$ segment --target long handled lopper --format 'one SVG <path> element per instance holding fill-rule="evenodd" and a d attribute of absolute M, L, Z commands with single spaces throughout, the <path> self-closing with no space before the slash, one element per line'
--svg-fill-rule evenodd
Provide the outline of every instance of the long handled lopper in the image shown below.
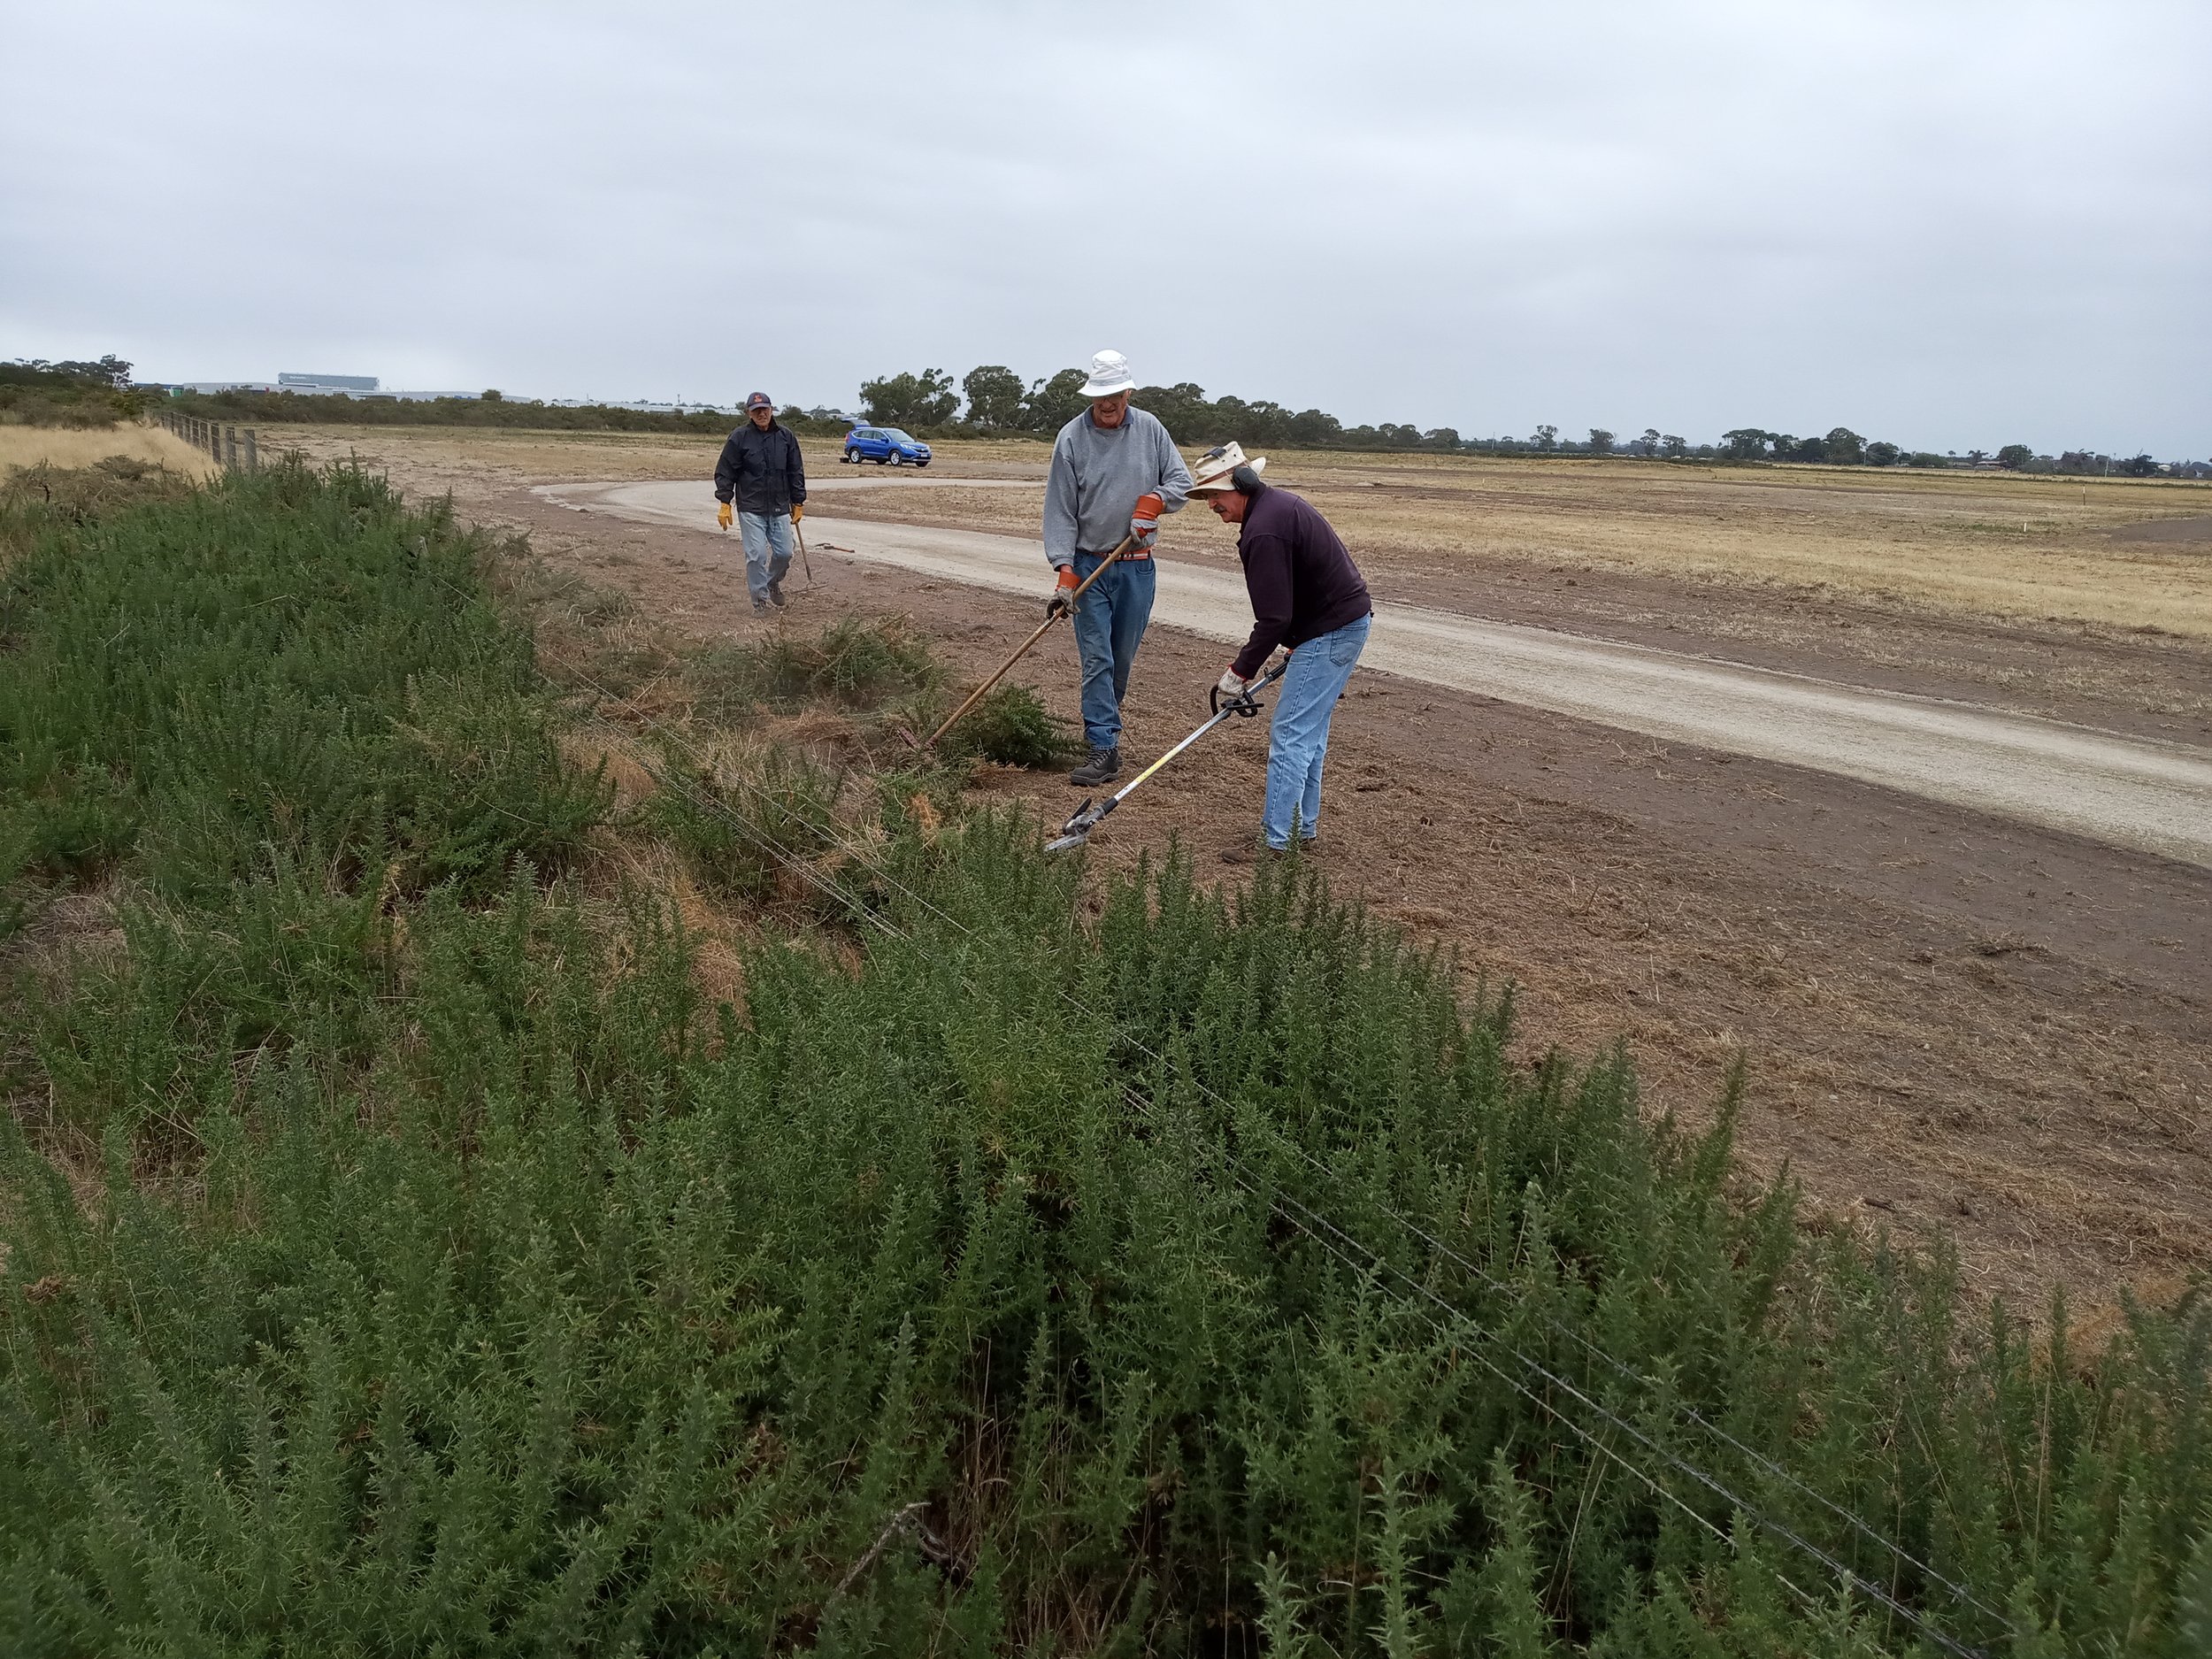
<path fill-rule="evenodd" d="M 1241 695 L 1224 702 L 1217 686 L 1209 692 L 1213 712 L 1210 718 L 1157 758 L 1120 789 L 1094 804 L 1088 797 L 1064 826 L 1060 835 L 1046 843 L 1045 851 L 1068 850 L 1086 844 L 1092 831 L 1131 793 L 1209 732 L 1234 717 L 1252 717 L 1260 711 L 1254 694 L 1280 678 L 1288 666 L 1286 661 L 1250 684 Z"/>
<path fill-rule="evenodd" d="M 1070 605 L 1067 611 L 1054 610 L 1048 614 L 1047 619 L 927 737 L 916 746 L 921 750 L 928 750 L 965 714 L 1044 636 L 1064 614 L 1071 614 L 1073 606 L 1084 594 L 1133 543 L 1134 537 L 1126 536 L 1069 595 Z"/>

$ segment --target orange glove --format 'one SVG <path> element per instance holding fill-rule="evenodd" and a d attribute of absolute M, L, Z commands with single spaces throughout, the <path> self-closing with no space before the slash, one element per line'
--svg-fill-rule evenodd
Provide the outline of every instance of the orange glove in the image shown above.
<path fill-rule="evenodd" d="M 803 516 L 804 507 L 803 503 L 795 503 L 790 511 L 790 521 L 795 526 L 800 523 Z"/>
<path fill-rule="evenodd" d="M 733 510 L 730 503 L 726 501 L 718 503 L 718 520 L 721 528 L 726 532 L 730 528 L 733 518 Z"/>
<path fill-rule="evenodd" d="M 1148 493 L 1140 496 L 1133 509 L 1130 529 L 1131 538 L 1138 549 L 1148 549 L 1156 534 L 1158 519 L 1164 509 L 1164 500 L 1157 493 Z"/>
<path fill-rule="evenodd" d="M 1047 613 L 1048 620 L 1064 613 L 1071 613 L 1073 609 L 1073 595 L 1079 584 L 1071 565 L 1058 567 L 1056 587 L 1048 602 Z"/>

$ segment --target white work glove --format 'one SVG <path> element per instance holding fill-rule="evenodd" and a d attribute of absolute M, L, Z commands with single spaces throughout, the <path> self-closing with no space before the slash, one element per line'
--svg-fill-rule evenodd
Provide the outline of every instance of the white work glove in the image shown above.
<path fill-rule="evenodd" d="M 1225 672 L 1217 684 L 1217 689 L 1223 697 L 1233 700 L 1243 697 L 1254 682 L 1239 675 L 1233 665 Z"/>

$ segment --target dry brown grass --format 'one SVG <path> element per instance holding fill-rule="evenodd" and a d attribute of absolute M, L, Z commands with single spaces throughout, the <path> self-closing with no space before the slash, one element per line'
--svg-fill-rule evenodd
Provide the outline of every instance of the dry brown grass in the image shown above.
<path fill-rule="evenodd" d="M 194 479 L 210 478 L 217 470 L 209 457 L 163 428 L 146 424 L 85 430 L 0 425 L 0 472 L 42 465 L 63 468 L 82 468 L 115 456 L 160 465 Z"/>
<path fill-rule="evenodd" d="M 1729 467 L 1622 460 L 1460 457 L 1278 451 L 1270 477 L 1313 497 L 1362 559 L 1400 571 L 1477 576 L 1485 565 L 1563 566 L 1760 588 L 1825 592 L 1955 615 L 2028 620 L 2063 619 L 2212 640 L 2212 541 L 2155 543 L 2116 540 L 2113 532 L 2163 518 L 2212 517 L 2212 487 L 2185 482 L 1811 467 Z M 405 488 L 439 489 L 572 480 L 710 476 L 718 445 L 716 439 L 416 428 L 287 431 L 282 441 L 326 456 L 357 452 L 390 467 Z M 815 511 L 1035 534 L 1041 500 L 1026 490 L 935 489 L 821 495 Z M 1042 480 L 1050 449 L 1035 440 L 942 442 L 931 475 Z M 1195 506 L 1163 526 L 1168 549 L 1226 557 L 1234 535 Z M 808 442 L 809 467 L 824 479 L 844 476 L 833 442 Z"/>

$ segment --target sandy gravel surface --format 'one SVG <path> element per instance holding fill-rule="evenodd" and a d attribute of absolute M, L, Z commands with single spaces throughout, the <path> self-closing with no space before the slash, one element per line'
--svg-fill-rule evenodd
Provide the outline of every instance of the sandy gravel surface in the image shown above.
<path fill-rule="evenodd" d="M 1379 603 L 1367 665 L 1416 680 L 1564 714 L 1644 735 L 1811 768 L 2212 867 L 2212 749 L 2135 739 L 1985 709 L 1852 686 L 1713 659 L 1386 602 Z M 1023 537 L 839 518 L 818 512 L 808 518 L 815 546 L 837 545 L 850 557 L 1015 594 L 1043 587 L 1041 543 Z M 1163 559 L 1155 620 L 1219 641 L 1241 641 L 1250 624 L 1241 579 L 1227 568 Z M 549 501 L 634 520 L 712 529 L 713 509 L 694 480 L 539 487 Z M 983 480 L 829 479 L 816 484 L 817 495 L 918 488 L 990 488 Z"/>

